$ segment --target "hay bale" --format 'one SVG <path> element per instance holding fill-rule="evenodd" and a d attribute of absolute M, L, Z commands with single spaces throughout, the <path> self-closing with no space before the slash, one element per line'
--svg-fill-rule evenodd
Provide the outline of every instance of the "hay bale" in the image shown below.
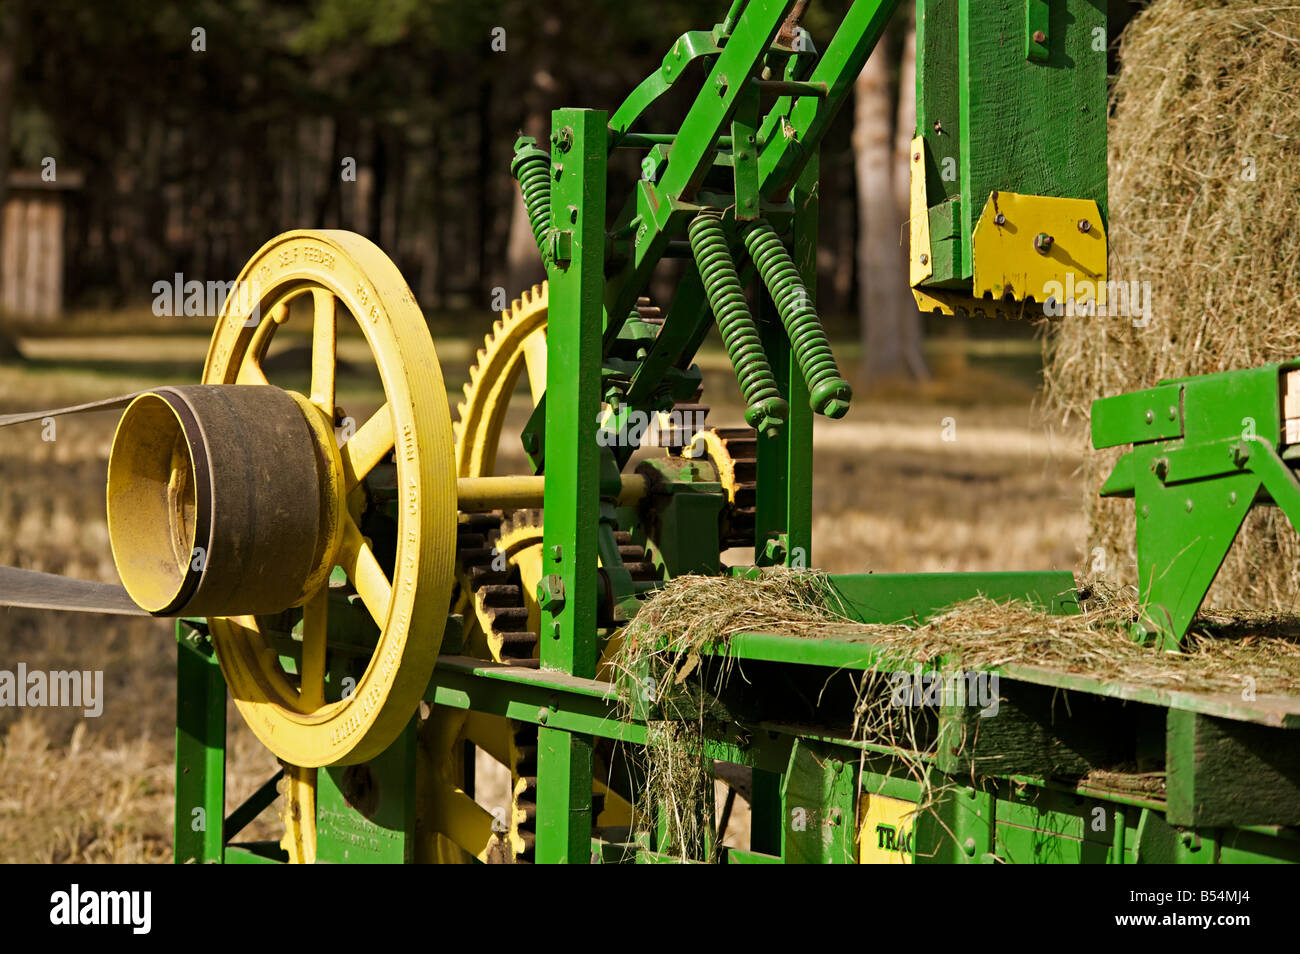
<path fill-rule="evenodd" d="M 1300 169 L 1294 154 L 1300 128 L 1300 6 L 1236 0 L 1157 0 L 1125 30 L 1110 133 L 1111 278 L 1150 283 L 1151 317 L 1144 328 L 1123 317 L 1062 317 L 1047 337 L 1047 407 L 1059 414 L 1087 419 L 1090 402 L 1099 397 L 1152 386 L 1160 379 L 1244 368 L 1300 355 L 1300 324 L 1295 317 L 1300 288 L 1295 281 L 1300 245 L 1293 239 L 1294 210 L 1300 206 Z M 1278 510 L 1259 510 L 1250 516 L 1205 605 L 1293 609 L 1300 586 L 1300 540 Z M 1086 452 L 1083 477 L 1091 528 L 1090 553 L 1101 547 L 1111 579 L 1136 583 L 1132 500 L 1100 501 L 1095 494 L 1120 452 Z"/>

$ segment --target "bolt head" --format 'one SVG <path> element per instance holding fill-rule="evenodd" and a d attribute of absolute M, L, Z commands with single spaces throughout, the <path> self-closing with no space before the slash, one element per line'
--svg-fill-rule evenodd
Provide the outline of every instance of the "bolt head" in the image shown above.
<path fill-rule="evenodd" d="M 1040 233 L 1034 237 L 1034 246 L 1035 250 L 1045 255 L 1049 253 L 1054 244 L 1054 237 L 1046 233 Z"/>
<path fill-rule="evenodd" d="M 1077 226 L 1080 232 L 1086 234 L 1091 231 L 1092 227 L 1091 223 L 1085 219 L 1080 219 Z"/>
<path fill-rule="evenodd" d="M 1045 43 L 1047 38 L 1045 32 L 1041 30 L 1034 31 L 1033 38 L 1034 42 L 1041 45 Z"/>
<path fill-rule="evenodd" d="M 1006 221 L 1005 215 L 999 212 L 995 216 L 994 222 L 996 226 L 1001 226 L 1005 225 Z"/>
<path fill-rule="evenodd" d="M 922 253 L 919 258 L 920 264 L 924 265 L 928 264 L 929 258 L 928 254 Z"/>

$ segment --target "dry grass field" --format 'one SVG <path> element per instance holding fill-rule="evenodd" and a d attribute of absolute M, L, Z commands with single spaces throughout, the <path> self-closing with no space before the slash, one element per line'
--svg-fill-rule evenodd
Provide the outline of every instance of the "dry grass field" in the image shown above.
<path fill-rule="evenodd" d="M 931 354 L 937 378 L 919 389 L 865 395 L 845 421 L 819 423 L 815 438 L 814 564 L 831 571 L 972 570 L 1080 567 L 1085 533 L 1076 438 L 1047 429 L 1032 405 L 1036 345 L 1022 340 L 1011 344 L 1022 370 L 1012 374 L 977 350 L 964 371 L 952 371 L 939 353 Z M 60 709 L 0 709 L 0 862 L 122 862 L 170 860 L 175 646 L 169 622 L 0 609 L 0 669 L 103 669 L 105 707 L 99 719 Z M 114 420 L 110 413 L 59 420 L 52 442 L 34 424 L 0 431 L 0 563 L 90 579 L 116 581 L 104 521 L 103 485 Z M 20 339 L 26 362 L 0 364 L 0 413 L 69 404 L 155 384 L 196 382 L 208 338 L 201 328 L 152 337 L 127 328 L 119 333 Z M 228 801 L 235 805 L 275 770 L 275 761 L 253 738 L 230 708 Z M 739 421 L 731 375 L 720 351 L 702 356 L 714 424 Z M 347 340 L 340 350 L 359 373 L 340 380 L 340 403 L 357 415 L 378 403 L 369 379 L 359 372 L 365 357 L 363 341 Z M 457 396 L 474 349 L 469 338 L 436 337 L 450 393 Z M 278 837 L 272 811 L 256 822 L 262 837 Z M 306 374 L 287 352 L 284 384 Z M 519 465 L 521 456 L 505 452 L 499 464 L 504 473 Z M 521 421 L 527 409 L 521 401 L 513 413 Z M 850 366 L 854 351 L 842 348 Z"/>

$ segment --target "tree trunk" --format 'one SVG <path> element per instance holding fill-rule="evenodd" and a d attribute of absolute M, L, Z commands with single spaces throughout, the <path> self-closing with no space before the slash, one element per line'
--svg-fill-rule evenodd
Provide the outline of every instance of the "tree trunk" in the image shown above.
<path fill-rule="evenodd" d="M 14 54 L 18 42 L 16 18 L 12 10 L 0 7 L 0 256 L 2 256 L 4 211 L 6 202 L 9 171 L 9 159 L 10 127 L 16 70 Z M 11 360 L 22 357 L 16 344 L 8 335 L 0 330 L 0 360 Z"/>
<path fill-rule="evenodd" d="M 908 329 L 919 321 L 908 290 L 907 273 L 899 254 L 901 230 L 907 216 L 900 214 L 895 198 L 894 151 L 894 103 L 890 89 L 891 57 L 887 41 L 879 43 L 855 83 L 855 111 L 853 137 L 858 198 L 858 242 L 859 318 L 863 349 L 860 376 L 867 381 L 888 376 L 918 377 L 925 372 L 919 348 L 919 334 Z"/>

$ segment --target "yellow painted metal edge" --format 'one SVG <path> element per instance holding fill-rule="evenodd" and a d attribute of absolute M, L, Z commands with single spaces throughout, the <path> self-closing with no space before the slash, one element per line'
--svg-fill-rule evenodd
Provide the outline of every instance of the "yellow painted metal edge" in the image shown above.
<path fill-rule="evenodd" d="M 909 283 L 914 288 L 933 274 L 933 265 L 929 225 L 929 210 L 926 192 L 925 151 L 924 138 L 918 136 L 911 141 L 910 154 L 909 266 Z"/>
<path fill-rule="evenodd" d="M 1041 306 L 1045 300 L 1106 303 L 1107 261 L 1107 238 L 1097 203 L 1091 200 L 993 191 L 986 202 L 972 234 L 972 294 L 975 299 L 1033 301 Z"/>

